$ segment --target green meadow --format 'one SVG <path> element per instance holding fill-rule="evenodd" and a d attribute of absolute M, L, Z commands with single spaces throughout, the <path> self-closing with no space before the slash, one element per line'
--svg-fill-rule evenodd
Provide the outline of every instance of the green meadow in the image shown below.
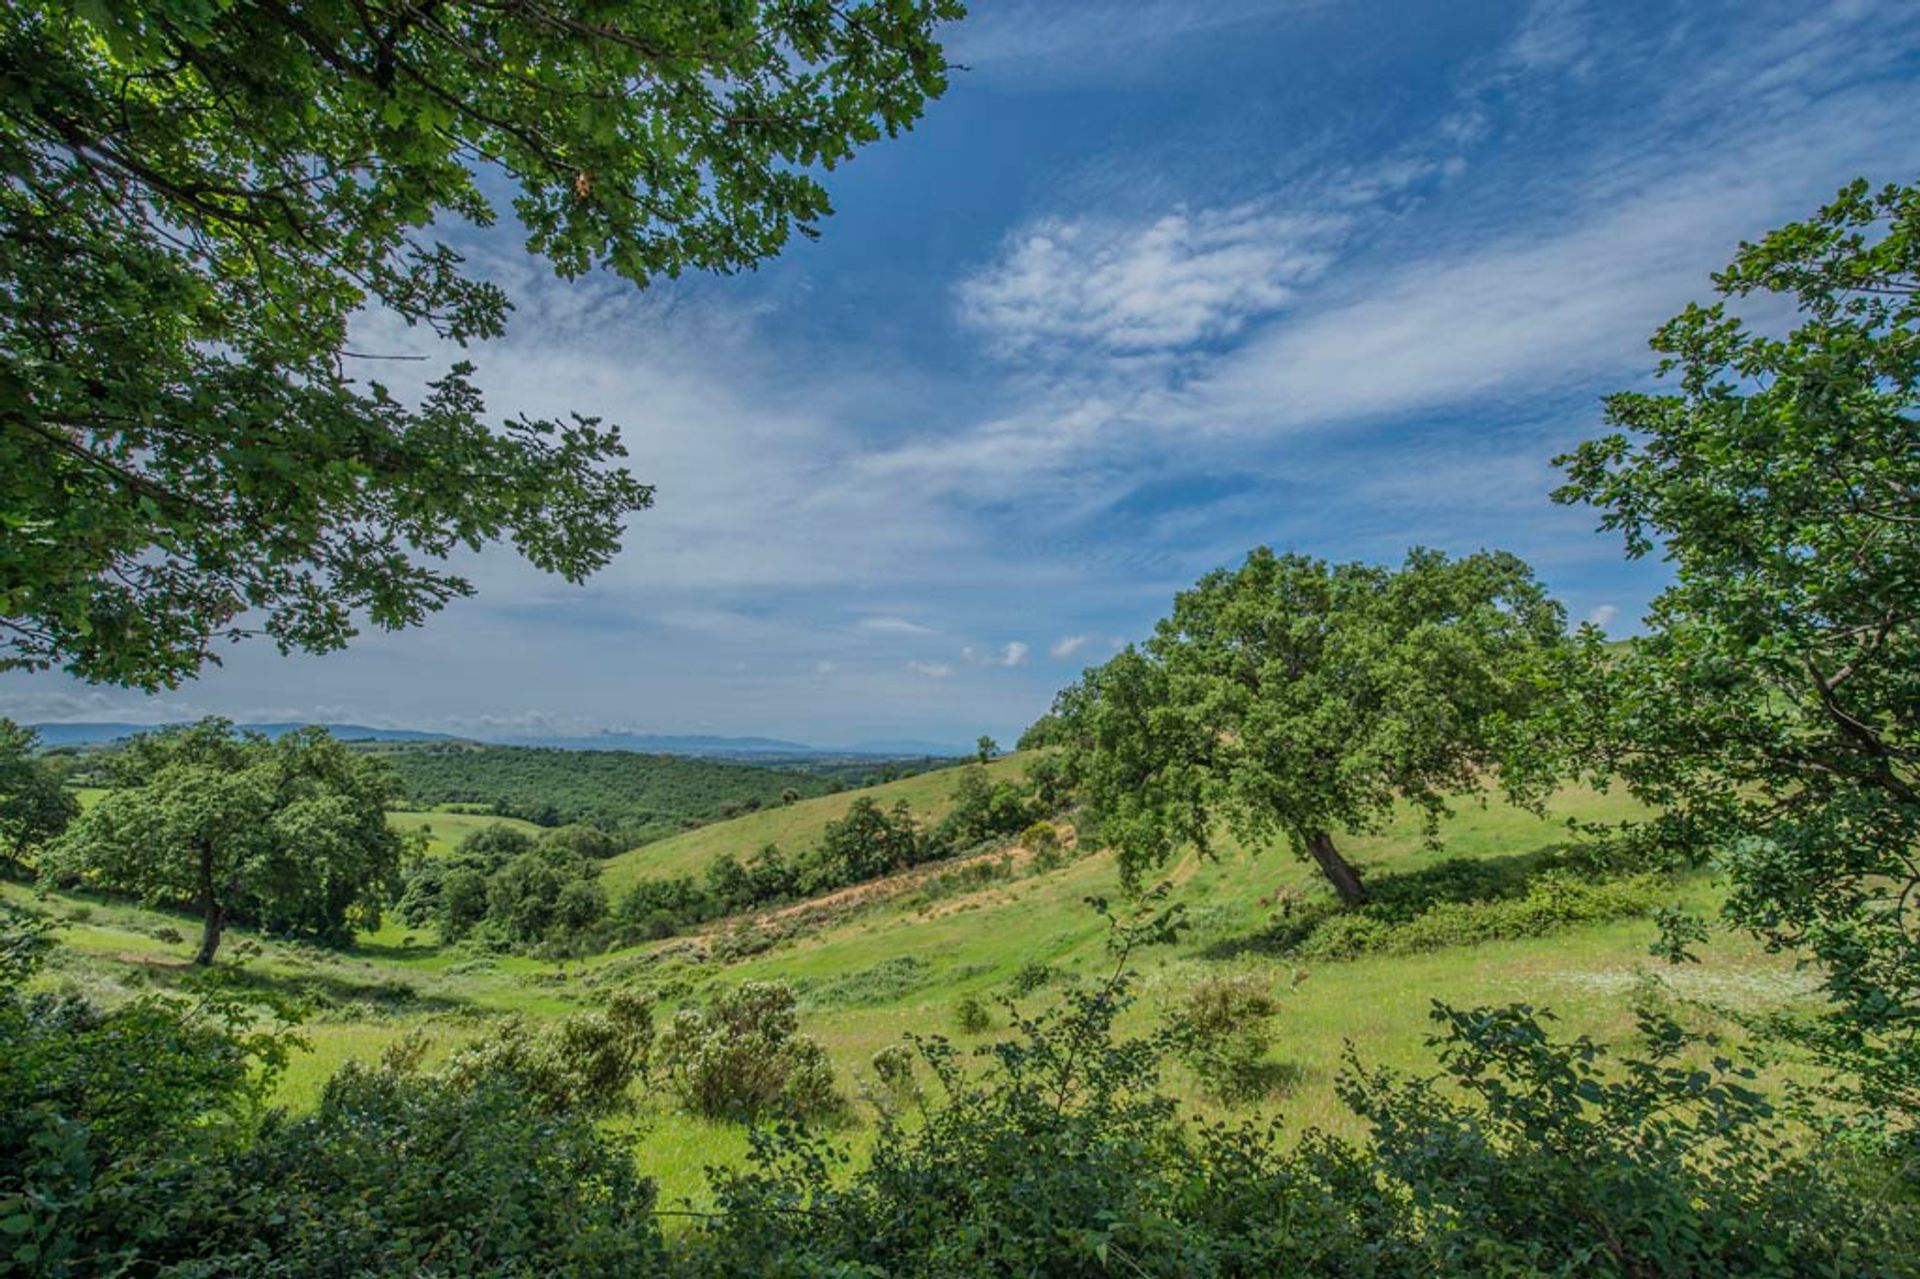
<path fill-rule="evenodd" d="M 648 986 L 671 1008 L 748 980 L 783 980 L 801 993 L 802 1028 L 827 1046 L 850 1106 L 839 1135 L 858 1149 L 872 1131 L 872 1109 L 860 1100 L 876 1051 L 914 1035 L 944 1035 L 967 1047 L 987 1042 L 1006 1027 L 1005 1000 L 1022 984 L 1028 1008 L 1107 971 L 1106 928 L 1087 898 L 1125 899 L 1111 856 L 1081 849 L 1046 868 L 1012 848 L 973 857 L 975 876 L 938 863 L 826 903 L 720 922 L 705 932 L 567 962 L 470 952 L 390 921 L 343 952 L 238 936 L 222 962 L 240 980 L 304 1003 L 303 1047 L 279 1084 L 279 1104 L 306 1108 L 342 1062 L 371 1058 L 404 1034 L 424 1034 L 435 1057 L 510 1013 L 540 1019 L 594 1006 L 617 986 Z M 1788 1007 L 1810 996 L 1808 979 L 1742 936 L 1716 935 L 1697 963 L 1673 968 L 1647 954 L 1655 930 L 1644 912 L 1531 936 L 1345 959 L 1306 960 L 1274 944 L 1291 916 L 1324 894 L 1318 873 L 1283 849 L 1249 850 L 1224 840 L 1211 857 L 1190 853 L 1167 871 L 1170 894 L 1190 923 L 1178 942 L 1139 953 L 1140 995 L 1123 1028 L 1145 1029 L 1195 983 L 1213 974 L 1251 974 L 1280 994 L 1269 1097 L 1237 1113 L 1278 1115 L 1287 1130 L 1358 1131 L 1333 1090 L 1345 1056 L 1423 1073 L 1431 1069 L 1429 1011 L 1436 1000 L 1462 1005 L 1523 1001 L 1552 1012 L 1561 1032 L 1619 1044 L 1633 1034 L 1629 995 L 1658 975 L 1667 993 L 1732 1034 L 1732 1015 Z M 1516 873 L 1570 841 L 1569 820 L 1617 820 L 1636 811 L 1623 796 L 1578 789 L 1561 792 L 1544 817 L 1493 800 L 1461 804 L 1430 849 L 1414 814 L 1402 813 L 1381 833 L 1342 844 L 1376 887 L 1461 858 Z M 52 894 L 9 883 L 7 898 L 37 903 L 63 922 L 55 967 L 43 980 L 109 1001 L 177 981 L 187 966 L 198 921 L 111 900 Z M 955 773 L 933 773 L 857 792 L 811 799 L 703 828 L 611 858 L 603 875 L 613 894 L 644 876 L 699 872 L 715 856 L 747 854 L 769 842 L 799 851 L 862 793 L 936 820 L 949 800 Z M 642 1084 L 635 1112 L 611 1122 L 631 1135 L 639 1167 L 659 1180 L 665 1200 L 702 1202 L 705 1167 L 744 1154 L 744 1129 L 693 1117 Z M 390 817 L 440 851 L 494 818 L 412 811 Z M 1698 874 L 1660 885 L 1658 900 L 1711 909 L 1720 890 Z M 773 927 L 772 947 L 731 962 L 717 938 Z M 990 1008 L 991 1028 L 962 1033 L 955 1005 L 970 996 Z M 1222 1114 L 1177 1067 L 1170 1083 L 1195 1111 Z M 990 766 L 1000 776 L 1024 770 L 1025 756 L 1006 757 Z"/>

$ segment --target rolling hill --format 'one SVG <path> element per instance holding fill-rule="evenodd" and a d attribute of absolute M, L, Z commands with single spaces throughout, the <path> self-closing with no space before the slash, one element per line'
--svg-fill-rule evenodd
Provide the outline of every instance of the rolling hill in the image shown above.
<path fill-rule="evenodd" d="M 961 1031 L 954 1010 L 969 996 L 989 1007 L 1009 997 L 1028 1008 L 1105 969 L 1104 927 L 1085 899 L 1119 894 L 1111 856 L 1091 851 L 1049 867 L 992 855 L 965 867 L 934 865 L 842 901 L 778 913 L 766 947 L 742 955 L 721 943 L 769 921 L 725 920 L 704 932 L 563 963 L 444 947 L 393 922 L 344 953 L 265 941 L 251 976 L 311 1001 L 310 1050 L 282 1082 L 282 1101 L 304 1107 L 343 1060 L 369 1057 L 401 1035 L 418 1029 L 441 1051 L 474 1035 L 476 1021 L 513 1012 L 539 1018 L 595 1006 L 618 985 L 653 988 L 671 1008 L 750 979 L 787 982 L 801 992 L 804 1028 L 828 1046 L 844 1090 L 857 1098 L 874 1053 L 912 1033 L 941 1033 L 970 1049 L 1005 1031 L 1006 1013 L 992 1010 L 987 1031 Z M 1136 1030 L 1162 1016 L 1182 992 L 1209 975 L 1247 974 L 1282 994 L 1273 1095 L 1257 1107 L 1296 1132 L 1309 1125 L 1354 1131 L 1333 1087 L 1348 1045 L 1366 1061 L 1424 1070 L 1432 1001 L 1468 1004 L 1525 1000 L 1553 1010 L 1562 1032 L 1618 1044 L 1633 1033 L 1624 991 L 1647 985 L 1652 924 L 1641 913 L 1556 924 L 1545 934 L 1426 944 L 1408 951 L 1305 959 L 1281 946 L 1289 918 L 1326 896 L 1312 868 L 1277 850 L 1252 854 L 1227 841 L 1216 860 L 1187 855 L 1166 873 L 1192 927 L 1178 943 L 1141 954 L 1144 998 L 1126 1020 Z M 1498 803 L 1466 804 L 1443 826 L 1444 850 L 1425 847 L 1416 815 L 1406 812 L 1383 834 L 1349 841 L 1350 854 L 1376 885 L 1471 883 L 1462 865 L 1521 885 L 1567 836 L 1567 818 L 1606 820 L 1634 811 L 1622 797 L 1571 789 L 1545 819 Z M 605 865 L 611 891 L 649 874 L 696 873 L 712 858 L 774 842 L 798 851 L 863 793 L 888 806 L 903 799 L 926 821 L 945 810 L 954 777 L 938 773 L 750 813 L 623 854 Z M 64 920 L 61 980 L 111 998 L 172 979 L 189 951 L 194 922 L 118 902 L 50 894 L 37 903 Z M 1702 1001 L 1696 1012 L 1737 1037 L 1725 1014 L 1793 1007 L 1810 997 L 1807 979 L 1744 938 L 1717 938 L 1696 965 L 1659 971 L 1671 998 Z M 636 1156 L 669 1200 L 704 1196 L 703 1168 L 744 1152 L 745 1130 L 649 1103 Z M 1719 891 L 1704 878 L 1685 878 L 1658 889 L 1658 899 L 1710 909 Z M 1224 1114 L 1179 1074 L 1170 1082 L 1201 1113 Z M 451 837 L 449 814 L 395 815 Z M 859 1110 L 842 1136 L 858 1147 L 873 1130 Z M 990 765 L 1003 777 L 1025 767 L 1019 755 Z M 0 888 L 10 900 L 30 900 L 29 888 Z"/>
<path fill-rule="evenodd" d="M 823 794 L 833 783 L 818 775 L 733 762 L 660 754 L 486 745 L 459 741 L 438 743 L 382 743 L 368 746 L 396 771 L 412 807 L 433 808 L 449 804 L 480 805 L 492 812 L 549 826 L 578 821 L 595 824 L 635 845 L 659 839 L 691 826 L 778 804 L 789 791 L 803 796 Z"/>

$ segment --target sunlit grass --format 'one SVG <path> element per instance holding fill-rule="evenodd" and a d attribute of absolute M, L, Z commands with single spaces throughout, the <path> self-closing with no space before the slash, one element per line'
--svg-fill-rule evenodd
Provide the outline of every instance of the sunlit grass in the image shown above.
<path fill-rule="evenodd" d="M 391 921 L 344 953 L 268 941 L 246 965 L 253 979 L 309 1000 L 308 1043 L 279 1085 L 282 1104 L 306 1107 L 341 1062 L 373 1058 L 393 1039 L 416 1029 L 430 1038 L 436 1058 L 506 1013 L 548 1018 L 591 1006 L 614 981 L 636 981 L 665 991 L 669 1006 L 748 979 L 784 980 L 800 988 L 804 1029 L 827 1045 L 847 1095 L 855 1097 L 875 1051 L 915 1034 L 942 1034 L 969 1048 L 994 1037 L 957 1032 L 954 1005 L 965 994 L 992 1002 L 1024 963 L 1047 963 L 1069 980 L 1093 981 L 1108 970 L 1104 925 L 1084 899 L 1122 896 L 1112 860 L 1095 855 L 942 899 L 920 900 L 913 894 L 862 906 L 744 962 L 724 964 L 673 959 L 674 941 L 568 963 L 467 953 Z M 1290 1132 L 1314 1126 L 1352 1135 L 1357 1126 L 1334 1092 L 1348 1045 L 1362 1062 L 1430 1072 L 1429 1012 L 1435 999 L 1462 1005 L 1523 1001 L 1552 1012 L 1559 1031 L 1621 1044 L 1633 1031 L 1626 995 L 1644 969 L 1660 970 L 1680 995 L 1747 1012 L 1807 998 L 1807 979 L 1744 938 L 1719 936 L 1696 965 L 1670 970 L 1648 957 L 1651 923 L 1631 919 L 1534 938 L 1311 966 L 1248 948 L 1286 902 L 1322 893 L 1314 870 L 1279 848 L 1253 854 L 1225 842 L 1212 859 L 1190 855 L 1164 872 L 1194 926 L 1178 944 L 1139 953 L 1140 999 L 1122 1029 L 1142 1030 L 1194 981 L 1225 968 L 1261 974 L 1283 995 L 1274 1058 L 1290 1067 L 1287 1091 L 1246 1114 L 1277 1114 Z M 104 900 L 50 897 L 10 884 L 3 891 L 62 917 L 70 955 L 49 977 L 112 998 L 178 980 L 197 933 L 196 920 Z M 1567 818 L 1616 819 L 1634 811 L 1622 796 L 1569 790 L 1545 819 L 1496 802 L 1466 805 L 1445 825 L 1443 850 L 1425 848 L 1411 812 L 1378 835 L 1342 841 L 1351 858 L 1372 876 L 1416 870 L 1448 857 L 1515 857 L 1568 840 Z M 687 1116 L 656 1090 L 620 1126 L 667 1201 L 704 1202 L 706 1168 L 742 1157 L 744 1130 Z M 608 878 L 682 868 L 779 837 L 797 848 L 853 799 L 843 794 L 754 814 L 622 856 Z M 904 796 L 923 813 L 938 813 L 955 777 L 930 774 L 870 791 L 885 804 Z M 1675 885 L 1674 897 L 1711 910 L 1719 889 L 1703 876 Z M 872 1138 L 870 1115 L 856 1102 L 842 1136 L 857 1148 Z M 1176 1066 L 1167 1081 L 1197 1111 L 1221 1113 L 1199 1101 L 1193 1082 Z M 244 933 L 232 933 L 226 954 L 252 950 Z M 153 935 L 171 926 L 183 939 L 171 944 Z M 1053 996 L 1046 988 L 1022 1001 L 1029 1008 Z M 421 814 L 441 835 L 444 814 Z"/>

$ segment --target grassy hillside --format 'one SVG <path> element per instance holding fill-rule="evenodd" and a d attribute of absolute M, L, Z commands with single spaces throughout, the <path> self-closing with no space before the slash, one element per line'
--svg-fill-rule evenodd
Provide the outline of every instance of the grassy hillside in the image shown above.
<path fill-rule="evenodd" d="M 595 824 L 636 844 L 675 833 L 691 822 L 708 822 L 779 802 L 786 791 L 815 796 L 828 790 L 828 780 L 804 773 L 715 760 L 617 751 L 583 751 L 457 743 L 383 743 L 367 747 L 393 766 L 413 807 L 431 808 L 447 804 L 486 805 L 494 812 L 550 826 L 575 821 Z"/>
<path fill-rule="evenodd" d="M 475 831 L 494 825 L 505 825 L 536 836 L 541 828 L 524 820 L 482 814 L 433 810 L 411 811 L 390 811 L 387 816 L 388 826 L 403 832 L 424 831 L 427 836 L 427 853 L 433 856 L 442 856 L 452 852 L 464 838 Z"/>
<path fill-rule="evenodd" d="M 726 853 L 745 858 L 768 844 L 777 844 L 785 853 L 796 854 L 817 844 L 828 824 L 844 815 L 857 797 L 868 797 L 888 808 L 904 800 L 923 822 L 937 821 L 950 808 L 952 792 L 959 776 L 958 768 L 947 768 L 864 789 L 804 799 L 789 805 L 776 805 L 728 821 L 681 833 L 623 854 L 604 864 L 603 882 L 614 897 L 640 878 L 701 873 L 709 863 Z M 1016 777 L 1024 771 L 1027 756 L 1016 754 L 1000 758 L 986 766 L 993 777 Z"/>
<path fill-rule="evenodd" d="M 993 1005 L 1023 968 L 1045 980 L 1021 1001 L 1028 1007 L 1105 968 L 1104 928 L 1083 899 L 1119 890 L 1111 858 L 1097 853 L 1041 873 L 1017 866 L 1005 877 L 965 883 L 935 867 L 889 897 L 884 891 L 814 913 L 762 954 L 727 963 L 709 938 L 679 939 L 569 963 L 471 955 L 391 924 L 346 954 L 266 942 L 249 978 L 306 996 L 313 1008 L 304 1052 L 282 1085 L 283 1101 L 308 1105 L 333 1069 L 418 1028 L 441 1050 L 474 1035 L 478 1020 L 515 1011 L 540 1018 L 595 1005 L 615 985 L 648 985 L 672 1007 L 751 978 L 789 981 L 803 993 L 804 1027 L 830 1049 L 844 1092 L 856 1098 L 874 1052 L 912 1033 L 945 1033 L 967 1047 L 988 1041 L 1006 1021 L 994 1011 L 995 1030 L 965 1035 L 955 1026 L 955 1002 L 970 995 Z M 1282 1087 L 1259 1107 L 1295 1131 L 1310 1125 L 1354 1131 L 1332 1088 L 1347 1044 L 1366 1061 L 1427 1069 L 1428 1010 L 1435 998 L 1463 1004 L 1526 1000 L 1554 1011 L 1562 1031 L 1619 1043 L 1632 1029 L 1624 993 L 1644 979 L 1653 927 L 1644 917 L 1577 925 L 1540 936 L 1314 963 L 1274 950 L 1273 937 L 1296 906 L 1325 896 L 1312 869 L 1280 851 L 1252 855 L 1228 845 L 1216 861 L 1189 857 L 1167 872 L 1194 925 L 1178 944 L 1141 955 L 1146 997 L 1129 1016 L 1135 1028 L 1165 1014 L 1172 1001 L 1208 974 L 1250 973 L 1285 993 L 1271 1065 Z M 1497 803 L 1465 807 L 1446 827 L 1444 852 L 1425 849 L 1411 813 L 1382 835 L 1348 841 L 1349 852 L 1377 887 L 1414 881 L 1450 857 L 1525 874 L 1532 858 L 1564 841 L 1566 817 L 1615 818 L 1630 811 L 1621 798 L 1572 790 L 1546 821 Z M 53 896 L 40 904 L 68 921 L 58 982 L 110 997 L 176 979 L 190 950 L 194 922 L 117 904 Z M 771 839 L 799 848 L 853 799 L 844 794 L 755 814 L 624 855 L 608 867 L 614 881 L 657 871 L 695 869 L 720 852 L 750 850 Z M 1779 1007 L 1806 998 L 1806 980 L 1741 938 L 1717 938 L 1698 965 L 1659 971 L 1677 994 L 1736 1011 Z M 660 1178 L 666 1199 L 703 1196 L 702 1167 L 744 1151 L 743 1130 L 690 1117 L 656 1096 L 633 1123 L 642 1169 Z M 953 780 L 935 774 L 875 789 L 884 804 L 905 797 L 927 817 L 937 816 Z M 1660 898 L 1711 906 L 1717 890 L 1703 878 L 1674 883 Z M 871 1131 L 871 1112 L 858 1104 L 844 1136 L 858 1146 Z M 1195 1081 L 1177 1072 L 1171 1081 L 1202 1112 Z M 7 896 L 24 900 L 29 890 L 7 885 Z"/>

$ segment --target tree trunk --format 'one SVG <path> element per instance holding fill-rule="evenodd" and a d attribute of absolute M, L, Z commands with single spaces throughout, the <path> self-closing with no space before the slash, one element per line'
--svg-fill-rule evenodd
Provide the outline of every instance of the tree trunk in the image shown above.
<path fill-rule="evenodd" d="M 1330 835 L 1324 831 L 1312 831 L 1307 838 L 1307 848 L 1314 861 L 1335 889 L 1343 904 L 1350 908 L 1362 905 L 1367 901 L 1367 893 L 1358 873 L 1344 858 L 1335 846 Z"/>
<path fill-rule="evenodd" d="M 210 844 L 203 844 L 200 851 L 199 866 L 199 888 L 204 922 L 201 942 L 193 962 L 199 966 L 211 966 L 224 930 L 225 914 L 224 905 L 218 900 L 213 881 L 213 851 Z"/>

